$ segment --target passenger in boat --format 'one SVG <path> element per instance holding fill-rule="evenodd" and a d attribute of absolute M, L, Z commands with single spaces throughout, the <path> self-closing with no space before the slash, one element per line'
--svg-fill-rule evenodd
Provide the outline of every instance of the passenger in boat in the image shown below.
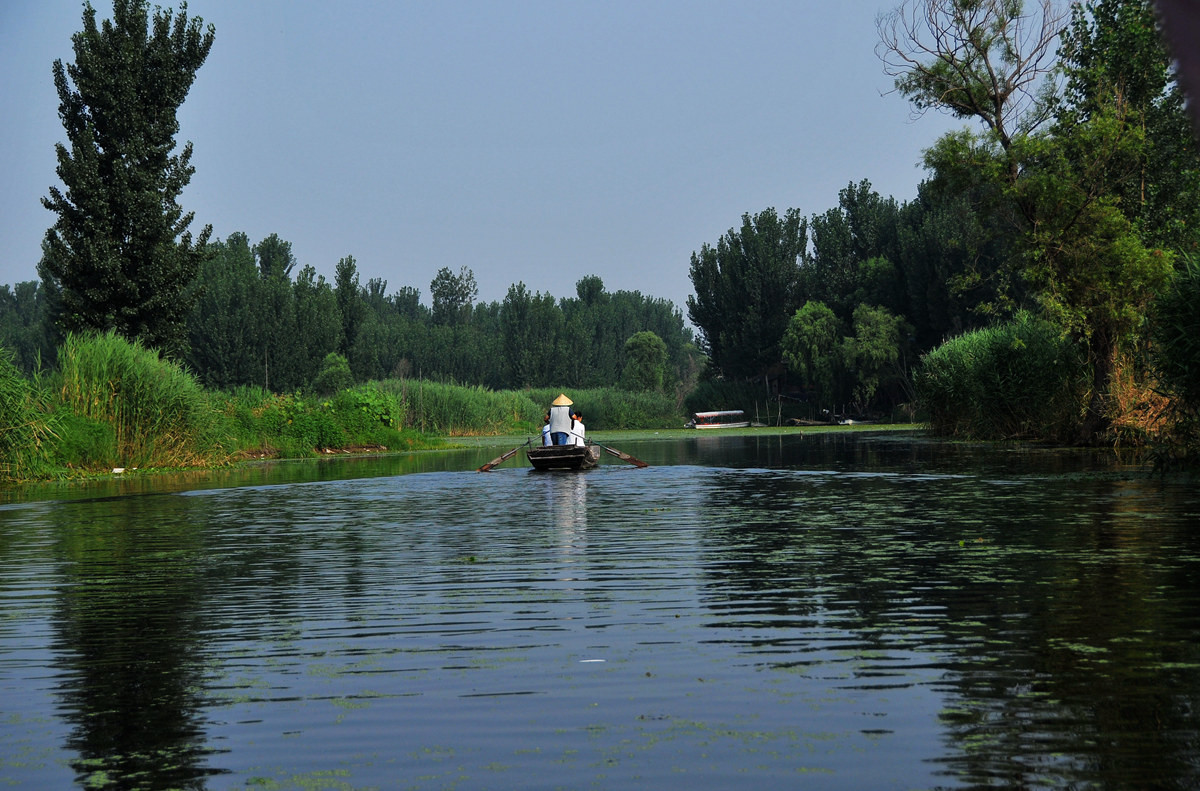
<path fill-rule="evenodd" d="M 582 417 L 580 411 L 576 411 L 571 414 L 572 422 L 571 432 L 573 440 L 573 444 L 577 446 L 582 446 L 586 445 L 585 438 L 585 427 L 582 421 Z"/>
<path fill-rule="evenodd" d="M 549 429 L 554 445 L 566 445 L 573 444 L 570 438 L 572 423 L 570 409 L 573 403 L 565 394 L 562 394 L 553 402 L 549 411 Z"/>
<path fill-rule="evenodd" d="M 544 424 L 541 431 L 542 439 L 542 446 L 548 446 L 552 444 L 551 432 L 549 427 L 550 417 L 548 412 L 544 417 Z"/>

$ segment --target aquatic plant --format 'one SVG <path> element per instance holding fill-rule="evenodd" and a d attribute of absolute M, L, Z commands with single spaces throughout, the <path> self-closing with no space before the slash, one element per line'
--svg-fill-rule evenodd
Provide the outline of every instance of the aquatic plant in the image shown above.
<path fill-rule="evenodd" d="M 924 356 L 913 380 L 919 400 L 928 413 L 931 430 L 943 435 L 984 439 L 1025 439 L 1064 440 L 1071 436 L 1079 422 L 1086 389 L 1086 370 L 1079 347 L 1049 323 L 1023 311 L 1012 320 L 953 338 Z"/>
<path fill-rule="evenodd" d="M 77 417 L 109 425 L 113 431 L 111 451 L 95 461 L 95 466 L 186 466 L 202 462 L 206 454 L 221 451 L 212 437 L 217 418 L 207 396 L 194 377 L 174 361 L 164 359 L 155 351 L 110 331 L 104 334 L 70 333 L 59 350 L 55 391 L 62 405 Z"/>
<path fill-rule="evenodd" d="M 0 479 L 18 480 L 36 475 L 46 466 L 46 445 L 56 437 L 54 417 L 47 411 L 47 399 L 45 393 L 22 375 L 15 365 L 13 352 L 0 346 Z"/>

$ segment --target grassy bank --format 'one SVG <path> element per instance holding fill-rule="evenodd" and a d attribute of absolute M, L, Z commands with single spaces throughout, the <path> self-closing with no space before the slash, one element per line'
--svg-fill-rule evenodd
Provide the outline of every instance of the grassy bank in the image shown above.
<path fill-rule="evenodd" d="M 537 433 L 545 410 L 560 390 L 505 391 L 424 381 L 400 380 L 367 383 L 322 396 L 302 392 L 277 394 L 256 387 L 224 392 L 205 391 L 180 364 L 161 358 L 158 353 L 111 334 L 69 336 L 59 350 L 56 370 L 25 379 L 0 348 L 0 482 L 74 476 L 123 469 L 211 467 L 257 458 L 295 458 L 329 453 L 411 450 L 443 446 L 442 438 Z M 631 393 L 608 388 L 570 392 L 591 430 L 654 429 L 682 425 L 672 399 L 662 394 Z"/>

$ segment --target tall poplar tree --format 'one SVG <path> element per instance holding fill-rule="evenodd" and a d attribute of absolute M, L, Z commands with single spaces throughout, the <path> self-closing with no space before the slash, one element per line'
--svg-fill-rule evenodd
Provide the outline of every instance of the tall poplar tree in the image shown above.
<path fill-rule="evenodd" d="M 194 215 L 181 209 L 177 199 L 193 174 L 191 142 L 175 154 L 176 115 L 212 45 L 215 29 L 197 17 L 188 19 L 185 2 L 178 13 L 156 7 L 152 17 L 146 0 L 113 0 L 113 19 L 97 24 L 95 8 L 85 3 L 82 31 L 73 35 L 74 64 L 53 63 L 53 74 L 68 144 L 56 143 L 57 172 L 66 192 L 52 186 L 43 204 L 59 216 L 46 235 L 45 255 L 38 269 L 43 281 L 59 293 L 57 321 L 64 330 L 111 329 L 172 354 L 181 355 L 187 343 L 186 318 L 196 296 L 193 285 L 212 227 L 206 226 L 194 241 L 188 229 Z"/>

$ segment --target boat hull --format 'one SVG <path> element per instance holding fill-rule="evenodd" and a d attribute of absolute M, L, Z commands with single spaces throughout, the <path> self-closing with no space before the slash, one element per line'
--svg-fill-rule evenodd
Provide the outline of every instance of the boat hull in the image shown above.
<path fill-rule="evenodd" d="M 599 446 L 592 445 L 582 446 L 569 445 L 565 446 L 545 446 L 530 448 L 527 452 L 528 459 L 535 470 L 549 471 L 554 470 L 586 470 L 598 465 L 600 454 Z"/>

